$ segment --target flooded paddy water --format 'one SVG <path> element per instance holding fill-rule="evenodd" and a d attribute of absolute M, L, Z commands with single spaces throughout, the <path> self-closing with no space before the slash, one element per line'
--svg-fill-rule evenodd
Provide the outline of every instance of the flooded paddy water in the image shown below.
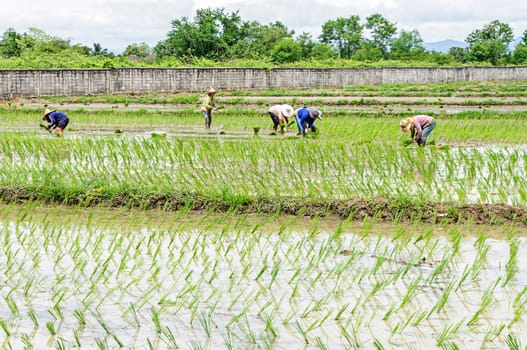
<path fill-rule="evenodd" d="M 266 106 L 272 103 L 300 103 L 301 94 L 266 97 L 221 96 L 227 107 L 216 112 L 212 131 L 204 130 L 195 103 L 59 103 L 73 120 L 61 140 L 38 128 L 44 100 L 11 102 L 0 113 L 0 195 L 0 267 L 1 271 L 0 338 L 3 348 L 201 349 L 521 349 L 527 346 L 526 246 L 527 232 L 527 147 L 523 139 L 524 121 L 514 112 L 527 110 L 522 96 L 487 100 L 487 96 L 401 96 L 395 87 L 369 96 L 312 96 L 302 100 L 325 105 L 319 134 L 299 139 L 293 127 L 282 134 L 272 134 Z M 425 150 L 403 144 L 398 119 L 414 111 L 438 115 L 438 126 Z"/>
<path fill-rule="evenodd" d="M 68 348 L 116 348 L 245 349 L 454 348 L 504 349 L 514 343 L 527 345 L 527 287 L 526 229 L 514 226 L 392 224 L 370 221 L 358 222 L 301 217 L 260 217 L 253 215 L 203 213 L 197 216 L 184 212 L 169 213 L 155 210 L 95 209 L 30 205 L 2 205 L 0 263 L 4 277 L 0 283 L 4 302 L 0 304 L 1 336 L 3 347 Z"/>

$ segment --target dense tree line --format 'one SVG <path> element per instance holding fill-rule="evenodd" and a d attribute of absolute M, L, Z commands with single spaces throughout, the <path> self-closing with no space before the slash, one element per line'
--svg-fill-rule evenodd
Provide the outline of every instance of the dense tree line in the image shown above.
<path fill-rule="evenodd" d="M 279 21 L 267 24 L 243 20 L 237 12 L 227 12 L 222 8 L 198 9 L 193 19 L 185 17 L 173 20 L 166 38 L 152 47 L 144 43 L 130 43 L 120 55 L 109 52 L 97 42 L 90 47 L 71 43 L 67 40 L 51 36 L 36 28 L 32 28 L 26 33 L 18 33 L 12 28 L 5 30 L 0 41 L 0 60 L 21 67 L 48 67 L 75 66 L 80 68 L 97 66 L 101 67 L 130 66 L 145 64 L 161 66 L 177 66 L 183 64 L 221 62 L 230 62 L 238 60 L 269 62 L 275 64 L 283 64 L 336 61 L 369 62 L 395 61 L 404 62 L 427 62 L 439 65 L 467 64 L 516 65 L 527 63 L 527 29 L 520 42 L 512 51 L 508 48 L 514 39 L 511 27 L 506 23 L 496 20 L 470 33 L 465 40 L 467 47 L 453 47 L 446 53 L 426 50 L 418 30 L 398 30 L 396 23 L 392 23 L 380 14 L 374 14 L 364 19 L 356 15 L 329 20 L 322 25 L 320 37 L 314 39 L 310 33 L 296 34 Z"/>

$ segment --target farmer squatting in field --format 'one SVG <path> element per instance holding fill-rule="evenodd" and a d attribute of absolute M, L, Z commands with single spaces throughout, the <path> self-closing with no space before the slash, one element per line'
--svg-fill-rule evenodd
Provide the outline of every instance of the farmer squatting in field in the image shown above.
<path fill-rule="evenodd" d="M 63 130 L 66 128 L 69 123 L 69 117 L 64 113 L 53 110 L 45 109 L 44 114 L 42 119 L 50 124 L 44 127 L 51 133 L 55 130 L 57 135 L 59 137 L 63 134 Z"/>
<path fill-rule="evenodd" d="M 429 135 L 436 126 L 436 122 L 431 116 L 423 115 L 416 115 L 416 116 L 405 118 L 400 121 L 400 126 L 402 131 L 406 133 L 409 129 L 411 132 L 411 137 L 418 145 L 423 147 L 426 145 L 426 141 Z"/>
<path fill-rule="evenodd" d="M 318 119 L 322 120 L 322 112 L 316 108 L 312 107 L 306 107 L 304 106 L 296 111 L 295 116 L 296 124 L 297 122 L 298 131 L 297 135 L 305 135 L 307 131 L 311 131 L 315 132 L 316 130 L 314 123 Z"/>
<path fill-rule="evenodd" d="M 211 86 L 207 92 L 207 96 L 204 97 L 202 101 L 201 111 L 204 118 L 205 123 L 205 127 L 206 129 L 210 129 L 212 120 L 212 112 L 215 108 L 215 98 L 216 90 L 212 87 Z"/>
<path fill-rule="evenodd" d="M 273 130 L 277 132 L 278 125 L 286 123 L 289 127 L 289 119 L 294 113 L 294 108 L 287 104 L 280 104 L 278 105 L 274 105 L 270 107 L 268 111 L 269 115 L 273 122 Z"/>

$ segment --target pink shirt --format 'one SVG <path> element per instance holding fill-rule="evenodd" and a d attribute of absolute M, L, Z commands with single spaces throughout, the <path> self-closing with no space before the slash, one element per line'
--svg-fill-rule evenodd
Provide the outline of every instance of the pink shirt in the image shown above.
<path fill-rule="evenodd" d="M 289 119 L 282 114 L 283 109 L 283 105 L 279 104 L 280 105 L 274 105 L 270 107 L 268 111 L 273 113 L 274 114 L 279 117 L 279 120 L 284 120 L 284 118 L 286 122 L 289 122 Z"/>
<path fill-rule="evenodd" d="M 414 138 L 419 139 L 421 138 L 423 129 L 430 125 L 432 123 L 433 119 L 432 117 L 425 115 L 417 115 L 413 117 L 414 121 L 414 123 L 412 127 L 411 128 L 411 134 L 413 139 L 414 137 L 414 133 L 416 133 L 416 137 Z"/>

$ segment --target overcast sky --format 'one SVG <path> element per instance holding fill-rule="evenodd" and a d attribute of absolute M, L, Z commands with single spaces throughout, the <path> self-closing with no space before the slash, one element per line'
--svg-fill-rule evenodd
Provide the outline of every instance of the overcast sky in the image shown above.
<path fill-rule="evenodd" d="M 425 43 L 449 39 L 464 41 L 469 33 L 484 26 L 495 19 L 511 25 L 515 37 L 520 37 L 527 28 L 527 2 L 515 0 L 437 0 L 433 1 L 419 0 L 217 0 L 48 0 L 11 0 L 3 2 L 0 12 L 0 30 L 2 34 L 9 28 L 13 28 L 19 33 L 27 32 L 30 27 L 35 27 L 51 35 L 70 40 L 70 44 L 79 44 L 92 47 L 94 42 L 116 53 L 120 53 L 131 43 L 146 43 L 153 47 L 160 41 L 164 40 L 171 29 L 171 20 L 187 17 L 193 21 L 197 9 L 210 8 L 224 8 L 228 14 L 237 10 L 244 21 L 256 21 L 264 25 L 279 21 L 296 34 L 311 33 L 314 39 L 318 38 L 322 24 L 329 20 L 356 15 L 363 21 L 372 14 L 379 13 L 397 26 L 398 30 L 417 30 Z"/>

